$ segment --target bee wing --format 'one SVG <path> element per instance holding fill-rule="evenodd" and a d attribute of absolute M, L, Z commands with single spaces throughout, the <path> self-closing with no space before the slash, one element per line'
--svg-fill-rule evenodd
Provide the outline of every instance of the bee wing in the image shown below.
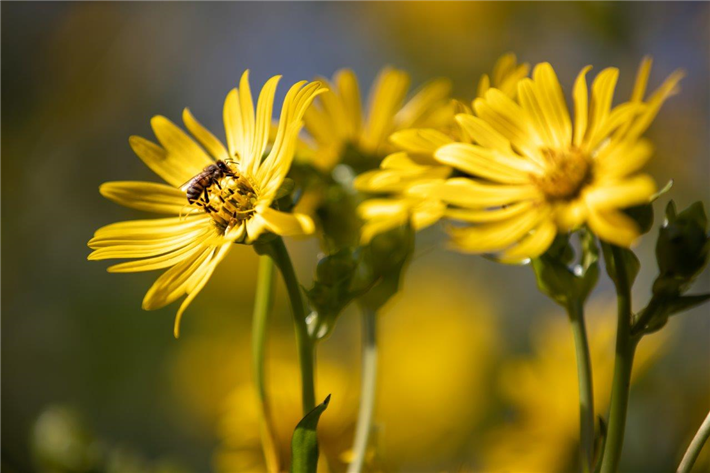
<path fill-rule="evenodd" d="M 200 176 L 201 175 L 198 175 L 193 177 L 178 188 L 182 191 L 186 192 Z"/>

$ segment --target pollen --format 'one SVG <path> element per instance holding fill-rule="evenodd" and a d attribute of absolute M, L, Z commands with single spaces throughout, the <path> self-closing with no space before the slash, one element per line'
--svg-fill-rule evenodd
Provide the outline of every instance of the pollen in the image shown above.
<path fill-rule="evenodd" d="M 228 229 L 232 228 L 249 219 L 255 211 L 257 196 L 254 187 L 246 177 L 236 174 L 227 175 L 211 185 L 207 191 L 208 199 L 206 203 L 204 199 L 198 203 L 213 219 L 216 226 L 222 233 L 226 233 Z"/>
<path fill-rule="evenodd" d="M 590 183 L 592 176 L 592 168 L 590 158 L 575 147 L 563 150 L 545 148 L 541 150 L 546 162 L 546 170 L 542 176 L 533 176 L 533 180 L 549 201 L 566 200 L 572 200 L 578 196 L 586 184 Z"/>

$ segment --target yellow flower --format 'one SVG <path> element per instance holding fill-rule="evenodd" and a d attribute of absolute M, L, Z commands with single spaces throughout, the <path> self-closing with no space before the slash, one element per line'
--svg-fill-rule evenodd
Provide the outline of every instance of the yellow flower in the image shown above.
<path fill-rule="evenodd" d="M 369 167 L 376 167 L 384 156 L 393 149 L 388 139 L 393 132 L 409 128 L 427 126 L 438 126 L 452 119 L 453 111 L 449 100 L 450 82 L 446 79 L 436 79 L 422 86 L 409 100 L 405 102 L 410 83 L 408 73 L 388 67 L 380 72 L 371 89 L 366 113 L 362 110 L 359 84 L 353 70 L 343 69 L 335 74 L 329 88 L 306 113 L 304 119 L 306 130 L 312 139 L 302 155 L 315 167 L 324 171 L 329 171 L 342 161 L 350 146 L 359 154 L 359 159 L 370 160 Z"/>
<path fill-rule="evenodd" d="M 508 360 L 500 372 L 500 387 L 503 397 L 514 410 L 514 420 L 493 430 L 483 448 L 484 471 L 527 472 L 564 472 L 580 469 L 574 465 L 579 439 L 579 411 L 577 373 L 574 346 L 568 322 L 560 317 L 550 317 L 535 325 L 532 343 L 533 351 L 529 357 Z M 595 412 L 605 416 L 609 406 L 614 363 L 615 321 L 615 304 L 602 301 L 594 301 L 590 304 L 588 322 L 590 349 L 594 377 L 593 382 Z M 640 345 L 635 358 L 632 383 L 644 374 L 661 355 L 667 338 L 665 333 L 651 336 Z"/>
<path fill-rule="evenodd" d="M 194 119 L 188 109 L 184 110 L 183 121 L 197 142 L 166 118 L 158 115 L 150 121 L 160 145 L 134 135 L 128 140 L 134 152 L 168 184 L 127 181 L 105 183 L 100 188 L 101 194 L 119 204 L 140 210 L 173 216 L 167 218 L 121 222 L 100 228 L 89 242 L 91 249 L 90 260 L 117 259 L 135 259 L 109 267 L 109 272 L 134 272 L 170 268 L 155 281 L 143 300 L 144 310 L 158 309 L 186 295 L 175 320 L 175 336 L 179 334 L 180 316 L 207 282 L 218 264 L 226 255 L 234 242 L 251 243 L 265 231 L 281 235 L 299 235 L 313 233 L 312 219 L 304 215 L 285 213 L 271 207 L 277 192 L 290 168 L 304 112 L 316 96 L 326 90 L 321 83 L 302 81 L 292 86 L 285 98 L 276 136 L 267 152 L 274 96 L 280 76 L 272 77 L 262 88 L 255 111 L 246 70 L 242 77 L 239 89 L 233 89 L 227 96 L 224 106 L 224 119 L 227 147 Z"/>
<path fill-rule="evenodd" d="M 675 91 L 682 74 L 676 71 L 647 100 L 643 100 L 651 64 L 648 59 L 642 63 L 630 101 L 612 108 L 611 104 L 618 75 L 618 69 L 608 68 L 599 73 L 593 82 L 590 102 L 585 77 L 590 67 L 585 67 L 578 76 L 573 91 L 575 110 L 573 126 L 561 87 L 551 66 L 547 63 L 536 65 L 532 78 L 519 80 L 517 99 L 512 99 L 497 89 L 490 89 L 473 103 L 475 114 L 457 114 L 456 119 L 474 144 L 455 143 L 439 148 L 435 154 L 436 160 L 474 177 L 453 178 L 440 188 L 439 197 L 453 207 L 447 216 L 473 225 L 450 229 L 454 246 L 466 252 L 500 252 L 503 261 L 518 261 L 537 256 L 546 251 L 557 233 L 571 231 L 586 223 L 601 239 L 620 246 L 629 247 L 639 235 L 637 225 L 619 209 L 649 202 L 656 186 L 650 176 L 637 173 L 652 154 L 651 144 L 641 137 L 656 115 L 664 101 Z"/>
<path fill-rule="evenodd" d="M 355 188 L 363 192 L 385 194 L 390 196 L 367 200 L 359 206 L 358 212 L 364 223 L 361 230 L 362 243 L 368 243 L 375 235 L 411 222 L 413 229 L 417 231 L 438 222 L 445 214 L 446 204 L 435 196 L 436 188 L 452 173 L 452 168 L 435 161 L 434 154 L 438 148 L 456 141 L 467 141 L 468 137 L 451 113 L 448 120 L 440 121 L 437 128 L 413 128 L 399 131 L 391 135 L 390 141 L 399 151 L 389 156 L 381 163 L 380 168 L 361 174 L 354 182 Z M 512 98 L 515 94 L 517 81 L 528 74 L 529 64 L 518 64 L 515 54 L 509 53 L 502 56 L 495 64 L 492 75 L 492 83 Z M 490 89 L 491 79 L 485 73 L 479 81 L 479 95 Z M 460 112 L 471 112 L 467 106 L 459 102 L 455 102 L 451 105 Z"/>

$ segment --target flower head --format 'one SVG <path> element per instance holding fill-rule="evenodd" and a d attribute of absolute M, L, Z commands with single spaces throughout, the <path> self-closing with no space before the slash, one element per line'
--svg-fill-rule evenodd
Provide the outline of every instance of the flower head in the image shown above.
<path fill-rule="evenodd" d="M 182 119 L 194 139 L 165 117 L 157 116 L 150 121 L 160 145 L 134 135 L 129 141 L 133 151 L 167 184 L 127 181 L 102 184 L 99 191 L 107 198 L 127 207 L 172 216 L 167 218 L 122 222 L 100 228 L 89 242 L 91 249 L 90 260 L 115 259 L 133 259 L 108 268 L 112 272 L 134 272 L 169 268 L 150 288 L 143 301 L 143 309 L 150 310 L 160 308 L 186 295 L 176 317 L 175 332 L 177 337 L 181 314 L 208 281 L 215 268 L 227 254 L 233 243 L 252 243 L 265 231 L 280 235 L 300 235 L 313 233 L 313 223 L 308 216 L 282 212 L 274 207 L 275 197 L 290 168 L 304 112 L 316 96 L 326 90 L 321 83 L 302 81 L 292 86 L 285 98 L 277 131 L 272 144 L 269 139 L 274 95 L 280 76 L 272 77 L 262 88 L 255 111 L 246 71 L 242 76 L 239 89 L 232 89 L 223 105 L 227 147 L 197 121 L 186 108 Z"/>
<path fill-rule="evenodd" d="M 387 195 L 365 201 L 357 210 L 364 222 L 361 232 L 362 242 L 369 242 L 375 235 L 410 222 L 415 232 L 435 223 L 445 216 L 446 204 L 436 196 L 436 189 L 453 172 L 451 167 L 436 160 L 434 154 L 438 148 L 456 142 L 469 142 L 469 138 L 455 118 L 452 112 L 448 119 L 427 125 L 436 128 L 410 128 L 393 133 L 388 139 L 398 151 L 385 158 L 377 169 L 361 174 L 355 181 L 354 185 L 359 191 Z M 509 53 L 500 57 L 493 68 L 492 85 L 499 88 L 512 98 L 516 93 L 515 85 L 520 78 L 527 76 L 530 67 L 526 63 L 518 64 L 515 54 Z M 491 79 L 484 73 L 479 82 L 479 95 L 491 88 Z M 471 112 L 469 107 L 457 101 L 452 101 L 452 110 L 467 113 Z"/>
<path fill-rule="evenodd" d="M 472 177 L 451 178 L 440 190 L 439 197 L 453 207 L 447 211 L 447 216 L 470 225 L 450 229 L 454 246 L 468 252 L 500 252 L 501 260 L 513 262 L 537 256 L 547 250 L 557 233 L 571 231 L 586 223 L 598 237 L 613 244 L 629 247 L 639 235 L 638 225 L 620 209 L 649 202 L 656 188 L 650 176 L 637 173 L 652 154 L 650 142 L 641 137 L 656 115 L 664 101 L 675 91 L 682 74 L 675 71 L 649 99 L 643 100 L 651 64 L 648 59 L 642 63 L 631 100 L 612 108 L 613 95 L 618 75 L 618 69 L 608 68 L 600 72 L 593 82 L 590 100 L 585 77 L 590 67 L 582 69 L 574 85 L 574 124 L 571 120 L 562 90 L 552 67 L 547 63 L 536 65 L 532 77 L 519 80 L 516 100 L 497 89 L 490 89 L 473 103 L 475 114 L 460 114 L 455 117 L 472 143 L 454 143 L 439 148 L 435 154 L 437 160 Z"/>
<path fill-rule="evenodd" d="M 388 140 L 394 131 L 423 126 L 439 126 L 453 118 L 453 110 L 449 101 L 450 83 L 447 79 L 436 79 L 422 86 L 410 99 L 406 100 L 410 82 L 409 74 L 386 66 L 378 75 L 370 91 L 367 110 L 363 112 L 358 81 L 353 71 L 348 69 L 339 70 L 334 76 L 327 92 L 320 96 L 314 105 L 305 113 L 304 120 L 306 130 L 312 139 L 303 153 L 307 160 L 318 169 L 329 171 L 346 158 L 349 150 L 358 155 L 358 159 L 370 160 L 365 167 L 375 168 L 384 156 L 395 149 Z M 318 78 L 324 82 L 329 80 Z"/>

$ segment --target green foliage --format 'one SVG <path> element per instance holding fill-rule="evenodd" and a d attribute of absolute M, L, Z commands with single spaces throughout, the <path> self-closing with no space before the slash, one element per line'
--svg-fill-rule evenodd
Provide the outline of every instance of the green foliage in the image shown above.
<path fill-rule="evenodd" d="M 329 394 L 324 401 L 312 410 L 300 421 L 296 427 L 292 438 L 291 449 L 292 449 L 291 468 L 291 473 L 315 473 L 317 469 L 318 458 L 319 454 L 317 434 L 317 424 L 322 414 L 328 406 L 331 397 Z"/>
<path fill-rule="evenodd" d="M 538 287 L 542 292 L 559 304 L 566 308 L 576 301 L 584 303 L 595 286 L 599 277 L 598 261 L 599 255 L 595 235 L 583 228 L 579 233 L 581 252 L 580 260 L 575 264 L 575 252 L 570 242 L 569 235 L 558 235 L 553 243 L 546 253 L 532 261 L 532 266 L 535 273 Z"/>
<path fill-rule="evenodd" d="M 305 292 L 315 313 L 315 320 L 311 325 L 311 335 L 318 339 L 326 337 L 332 330 L 339 314 L 355 299 L 370 310 L 375 311 L 387 302 L 398 291 L 402 273 L 412 251 L 414 239 L 414 233 L 410 226 L 403 226 L 375 236 L 369 244 L 354 249 L 344 248 L 333 254 L 325 256 L 319 261 L 313 286 Z"/>
<path fill-rule="evenodd" d="M 666 209 L 666 221 L 659 231 L 656 247 L 656 256 L 659 269 L 659 274 L 653 285 L 653 296 L 647 307 L 639 314 L 633 327 L 633 334 L 650 333 L 660 329 L 666 324 L 669 316 L 685 311 L 710 300 L 710 294 L 694 295 L 683 295 L 708 264 L 710 249 L 710 237 L 708 233 L 708 221 L 702 202 L 696 202 L 681 212 L 677 212 L 675 204 L 671 200 Z"/>

